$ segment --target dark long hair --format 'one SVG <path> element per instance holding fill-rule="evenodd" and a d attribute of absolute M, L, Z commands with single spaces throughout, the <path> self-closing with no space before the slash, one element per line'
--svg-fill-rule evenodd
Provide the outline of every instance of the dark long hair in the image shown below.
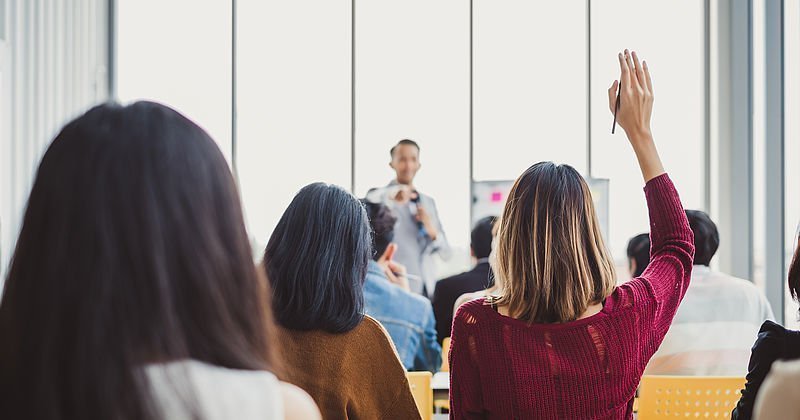
<path fill-rule="evenodd" d="M 273 309 L 277 322 L 288 329 L 297 330 L 321 330 L 333 333 L 347 332 L 356 327 L 362 320 L 364 303 L 363 288 L 368 262 L 372 252 L 369 223 L 364 207 L 354 196 L 337 186 L 320 183 L 314 183 L 303 188 L 295 197 L 282 216 L 266 247 L 263 264 L 272 287 L 273 295 Z"/>
<path fill-rule="evenodd" d="M 174 110 L 154 103 L 140 102 L 124 107 L 113 104 L 99 105 L 65 126 L 46 151 L 38 169 L 0 305 L 0 412 L 4 418 L 65 419 L 138 419 L 155 417 L 142 365 L 191 358 L 231 369 L 270 369 L 269 322 L 266 281 L 259 277 L 253 262 L 234 180 L 218 147 L 204 131 Z"/>

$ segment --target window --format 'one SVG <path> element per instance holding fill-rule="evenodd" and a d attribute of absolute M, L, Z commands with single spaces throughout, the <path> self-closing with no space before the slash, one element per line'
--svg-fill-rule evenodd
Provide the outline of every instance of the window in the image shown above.
<path fill-rule="evenodd" d="M 455 271 L 468 265 L 470 197 L 469 140 L 469 3 L 457 0 L 437 1 L 414 0 L 401 2 L 356 2 L 355 83 L 355 193 L 362 197 L 369 188 L 385 185 L 395 175 L 388 165 L 390 148 L 400 139 L 409 138 L 419 142 L 422 167 L 415 182 L 419 189 L 434 198 L 448 239 L 454 249 L 454 258 L 443 268 L 443 272 Z"/>
<path fill-rule="evenodd" d="M 752 15 L 752 154 L 752 171 L 753 201 L 752 209 L 753 225 L 753 254 L 752 259 L 753 281 L 761 290 L 765 290 L 766 276 L 766 254 L 767 250 L 766 225 L 767 204 L 766 185 L 766 83 L 765 16 L 765 0 L 753 0 L 751 5 Z"/>
<path fill-rule="evenodd" d="M 635 157 L 622 130 L 611 135 L 612 117 L 608 109 L 608 99 L 604 92 L 619 75 L 617 53 L 627 48 L 637 51 L 650 67 L 655 91 L 655 101 L 652 125 L 655 140 L 666 168 L 678 189 L 685 207 L 689 209 L 704 209 L 705 151 L 705 91 L 704 4 L 695 0 L 683 0 L 666 2 L 655 0 L 615 0 L 591 3 L 591 90 L 592 176 L 610 179 L 610 225 L 609 242 L 612 253 L 619 262 L 624 261 L 627 241 L 636 234 L 649 231 L 646 203 L 642 191 L 643 183 Z M 647 15 L 658 19 L 642 17 L 641 10 L 647 10 Z"/>
<path fill-rule="evenodd" d="M 532 164 L 541 161 L 551 161 L 570 164 L 583 174 L 587 172 L 587 123 L 586 2 L 549 2 L 545 14 L 541 2 L 519 1 L 508 2 L 479 1 L 474 3 L 474 176 L 476 180 L 514 180 Z"/>
<path fill-rule="evenodd" d="M 199 2 L 188 0 L 161 1 L 153 0 L 118 0 L 117 5 L 117 98 L 124 102 L 142 99 L 152 100 L 170 105 L 206 129 L 217 142 L 225 157 L 230 161 L 231 155 L 231 93 L 232 23 L 230 2 Z"/>
<path fill-rule="evenodd" d="M 351 11 L 349 3 L 324 0 L 280 2 L 253 1 L 237 1 L 237 121 L 236 164 L 249 231 L 256 255 L 262 252 L 275 225 L 294 196 L 303 186 L 316 181 L 328 182 L 350 189 L 351 159 L 351 55 Z"/>
<path fill-rule="evenodd" d="M 784 1 L 784 122 L 784 156 L 785 220 L 785 235 L 786 245 L 785 258 L 787 265 L 791 262 L 797 243 L 797 230 L 800 219 L 800 170 L 797 160 L 800 155 L 800 121 L 797 117 L 800 113 L 800 81 L 796 76 L 800 71 L 800 2 L 792 1 Z M 785 324 L 788 328 L 799 329 L 800 325 L 798 321 L 798 305 L 790 297 L 787 289 L 785 304 Z"/>

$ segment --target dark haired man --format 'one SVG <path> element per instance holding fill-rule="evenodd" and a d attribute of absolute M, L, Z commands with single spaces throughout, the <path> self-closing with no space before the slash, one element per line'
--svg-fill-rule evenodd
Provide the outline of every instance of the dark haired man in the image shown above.
<path fill-rule="evenodd" d="M 365 313 L 380 322 L 388 332 L 397 350 L 401 361 L 407 370 L 424 370 L 436 372 L 441 362 L 441 348 L 436 339 L 435 319 L 430 301 L 408 291 L 408 283 L 405 277 L 405 268 L 392 260 L 398 249 L 398 245 L 393 242 L 396 219 L 389 208 L 381 203 L 373 203 L 365 200 L 364 202 L 373 232 L 373 259 L 369 264 L 364 286 Z"/>
<path fill-rule="evenodd" d="M 407 268 L 410 291 L 429 297 L 432 295 L 435 285 L 435 264 L 432 256 L 436 254 L 443 259 L 449 259 L 451 253 L 434 201 L 430 196 L 420 193 L 413 184 L 415 176 L 421 167 L 419 145 L 412 140 L 403 139 L 390 149 L 391 160 L 389 164 L 396 174 L 395 179 L 390 182 L 388 186 L 371 190 L 368 194 L 369 201 L 385 203 L 393 212 L 397 218 L 395 229 L 395 242 L 399 245 L 395 256 L 396 260 Z"/>
<path fill-rule="evenodd" d="M 476 224 L 471 233 L 471 253 L 476 262 L 472 270 L 447 278 L 443 279 L 436 283 L 432 301 L 437 325 L 437 335 L 440 343 L 450 335 L 455 302 L 462 295 L 486 289 L 493 285 L 493 277 L 489 262 L 489 258 L 492 248 L 493 233 L 496 217 L 491 216 L 480 219 Z"/>
<path fill-rule="evenodd" d="M 715 224 L 706 213 L 694 210 L 686 210 L 687 217 L 694 236 L 695 251 L 691 281 L 667 335 L 646 369 L 647 374 L 716 376 L 745 376 L 753 342 L 763 321 L 775 319 L 771 307 L 765 296 L 752 282 L 709 269 L 709 265 L 718 248 L 720 242 L 719 233 Z"/>

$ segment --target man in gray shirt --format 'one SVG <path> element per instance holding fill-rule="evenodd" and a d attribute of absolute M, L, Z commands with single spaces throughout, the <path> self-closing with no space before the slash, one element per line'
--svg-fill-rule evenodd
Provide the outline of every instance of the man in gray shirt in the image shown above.
<path fill-rule="evenodd" d="M 395 260 L 407 268 L 410 291 L 430 297 L 434 291 L 435 281 L 435 265 L 432 254 L 437 254 L 443 259 L 449 259 L 451 252 L 439 218 L 434 200 L 429 196 L 418 192 L 413 184 L 414 177 L 421 167 L 419 159 L 420 149 L 417 143 L 411 140 L 400 140 L 390 151 L 391 159 L 390 166 L 396 171 L 396 178 L 385 187 L 373 189 L 367 194 L 367 200 L 384 203 L 390 207 L 397 218 L 394 241 L 397 245 Z"/>

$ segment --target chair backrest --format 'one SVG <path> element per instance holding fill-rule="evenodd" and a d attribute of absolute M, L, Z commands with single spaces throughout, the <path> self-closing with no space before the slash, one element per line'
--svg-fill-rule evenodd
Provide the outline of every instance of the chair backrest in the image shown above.
<path fill-rule="evenodd" d="M 431 372 L 423 371 L 425 372 L 407 372 L 407 376 L 415 402 L 421 415 L 422 420 L 431 420 L 433 412 L 433 391 L 431 387 L 431 382 L 432 376 Z"/>
<path fill-rule="evenodd" d="M 442 346 L 442 365 L 440 368 L 440 372 L 449 372 L 449 350 L 451 341 L 450 337 L 446 337 L 443 341 Z"/>
<path fill-rule="evenodd" d="M 745 382 L 744 377 L 711 377 L 689 376 L 668 376 L 652 375 L 643 377 L 640 383 L 638 406 L 638 420 L 674 419 L 679 418 L 706 419 L 728 419 L 739 398 Z"/>

